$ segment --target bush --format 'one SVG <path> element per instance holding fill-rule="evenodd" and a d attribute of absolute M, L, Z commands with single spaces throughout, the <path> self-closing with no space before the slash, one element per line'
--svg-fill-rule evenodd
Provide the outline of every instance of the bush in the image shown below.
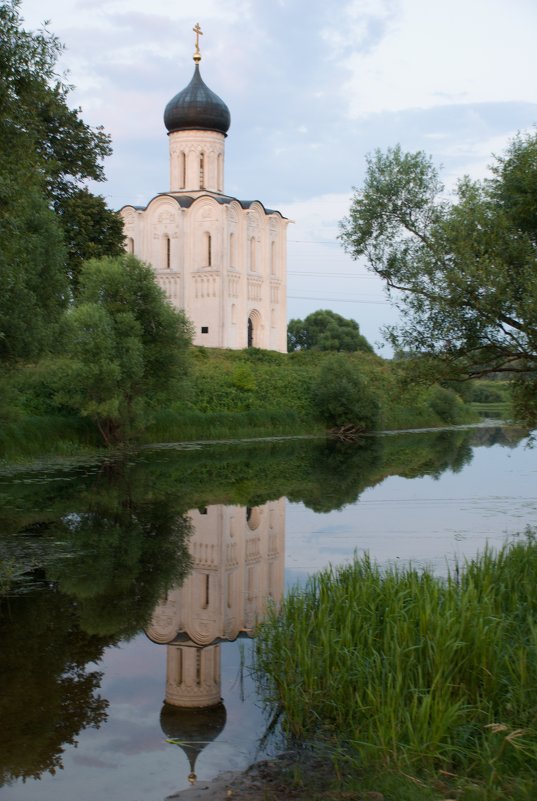
<path fill-rule="evenodd" d="M 452 390 L 437 385 L 431 388 L 431 394 L 429 404 L 432 409 L 442 421 L 449 424 L 453 424 L 458 422 L 461 402 L 459 396 Z"/>
<path fill-rule="evenodd" d="M 379 403 L 364 379 L 344 355 L 339 355 L 331 358 L 324 363 L 312 387 L 312 394 L 314 406 L 318 415 L 322 421 L 332 427 L 340 427 L 351 425 L 363 431 L 374 430 L 378 427 L 379 411 Z"/>
<path fill-rule="evenodd" d="M 231 381 L 233 386 L 238 389 L 249 392 L 256 390 L 256 383 L 254 373 L 248 364 L 237 364 L 233 370 Z"/>
<path fill-rule="evenodd" d="M 506 400 L 505 395 L 501 390 L 501 389 L 493 387 L 488 383 L 477 382 L 473 388 L 471 400 L 476 403 L 502 403 Z"/>

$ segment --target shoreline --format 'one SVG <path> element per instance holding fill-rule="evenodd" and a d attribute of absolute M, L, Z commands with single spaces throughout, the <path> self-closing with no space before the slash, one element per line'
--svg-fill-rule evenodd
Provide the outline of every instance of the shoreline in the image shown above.
<path fill-rule="evenodd" d="M 232 798 L 236 801 L 311 801 L 313 793 L 317 799 L 319 793 L 328 792 L 333 779 L 333 771 L 329 760 L 301 752 L 300 756 L 295 751 L 286 751 L 274 757 L 252 763 L 246 770 L 226 771 L 209 780 L 197 780 L 194 786 L 182 789 L 165 797 L 164 801 L 227 801 Z M 336 798 L 338 794 L 330 793 L 326 800 Z M 378 793 L 376 801 L 381 801 L 381 797 Z"/>

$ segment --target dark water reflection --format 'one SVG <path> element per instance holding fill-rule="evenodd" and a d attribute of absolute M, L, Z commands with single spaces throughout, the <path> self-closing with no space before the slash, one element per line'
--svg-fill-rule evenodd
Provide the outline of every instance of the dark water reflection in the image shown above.
<path fill-rule="evenodd" d="M 0 799 L 90 799 L 99 794 L 118 799 L 162 799 L 183 784 L 189 771 L 216 772 L 217 768 L 243 767 L 253 755 L 264 721 L 243 663 L 248 662 L 249 636 L 269 596 L 277 603 L 284 590 L 286 507 L 292 511 L 293 534 L 300 529 L 299 515 L 352 514 L 359 497 L 394 476 L 413 479 L 457 474 L 471 463 L 475 447 L 505 446 L 514 451 L 524 439 L 524 432 L 497 427 L 368 438 L 359 447 L 305 440 L 189 448 L 162 447 L 87 465 L 52 465 L 39 470 L 5 470 L 0 477 L 0 550 L 1 556 L 0 659 Z M 208 766 L 206 745 L 219 737 L 219 754 Z M 183 752 L 172 759 L 165 738 L 183 742 Z M 337 556 L 337 548 L 327 535 L 325 563 Z M 187 711 L 198 703 L 214 707 L 209 711 Z M 307 547 L 290 549 L 297 562 Z M 231 687 L 234 700 L 218 703 Z M 225 642 L 238 641 L 233 652 Z"/>

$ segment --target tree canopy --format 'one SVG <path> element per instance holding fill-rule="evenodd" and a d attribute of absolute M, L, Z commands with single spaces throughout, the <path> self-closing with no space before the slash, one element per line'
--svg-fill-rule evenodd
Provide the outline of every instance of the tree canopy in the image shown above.
<path fill-rule="evenodd" d="M 0 126 L 5 166 L 12 166 L 16 153 L 20 164 L 35 168 L 41 174 L 47 197 L 55 202 L 77 191 L 81 183 L 88 179 L 104 181 L 103 159 L 111 153 L 110 137 L 99 127 L 93 129 L 82 120 L 80 108 L 73 109 L 67 104 L 71 88 L 56 71 L 56 63 L 63 49 L 59 40 L 45 28 L 38 31 L 28 31 L 23 28 L 23 19 L 20 13 L 20 0 L 4 0 L 0 4 L 0 19 L 2 34 L 0 41 Z"/>
<path fill-rule="evenodd" d="M 63 48 L 58 39 L 47 30 L 29 31 L 24 29 L 19 0 L 0 0 L 0 203 L 0 359 L 5 362 L 33 358 L 48 347 L 54 335 L 54 326 L 77 286 L 77 276 L 81 261 L 94 256 L 119 254 L 124 243 L 121 222 L 100 197 L 92 195 L 85 187 L 86 181 L 104 181 L 103 159 L 111 153 L 110 138 L 100 127 L 92 128 L 83 121 L 80 109 L 68 106 L 70 87 L 57 73 L 56 64 Z"/>
<path fill-rule="evenodd" d="M 93 194 L 85 187 L 80 189 L 74 189 L 56 202 L 54 207 L 63 231 L 64 240 L 67 251 L 67 275 L 73 295 L 78 295 L 81 267 L 86 260 L 112 256 L 121 256 L 124 252 L 124 240 L 123 223 L 120 216 L 108 208 L 103 197 Z"/>
<path fill-rule="evenodd" d="M 537 131 L 515 137 L 501 157 L 496 157 L 488 179 L 475 182 L 464 176 L 458 183 L 453 199 L 447 199 L 437 170 L 425 152 L 405 153 L 398 147 L 369 155 L 363 189 L 355 191 L 348 217 L 341 221 L 341 239 L 347 252 L 356 259 L 364 256 L 372 270 L 385 280 L 387 289 L 401 313 L 402 324 L 387 330 L 393 345 L 418 354 L 432 356 L 448 375 L 477 376 L 500 371 L 515 377 L 514 394 L 518 415 L 533 424 L 537 421 L 537 268 Z"/>
<path fill-rule="evenodd" d="M 358 323 L 354 320 L 345 318 L 330 310 L 319 310 L 307 316 L 304 320 L 292 319 L 288 325 L 288 351 L 307 350 L 355 352 L 359 350 L 367 352 L 373 352 L 372 348 L 360 331 Z"/>
<path fill-rule="evenodd" d="M 150 409 L 170 398 L 185 374 L 188 348 L 191 341 L 191 327 L 184 314 L 173 309 L 155 282 L 152 269 L 132 256 L 87 261 L 82 268 L 78 303 L 66 312 L 62 321 L 62 353 L 50 363 L 51 381 L 54 387 L 56 404 L 72 410 L 95 421 L 106 444 L 123 440 L 144 423 Z"/>
<path fill-rule="evenodd" d="M 7 197 L 5 204 L 0 197 L 0 363 L 10 363 L 22 359 L 31 360 L 53 344 L 57 324 L 67 301 L 68 285 L 65 269 L 65 252 L 61 230 L 53 213 L 40 193 L 34 189 L 29 189 L 23 195 Z M 2 180 L 0 176 L 0 196 Z"/>

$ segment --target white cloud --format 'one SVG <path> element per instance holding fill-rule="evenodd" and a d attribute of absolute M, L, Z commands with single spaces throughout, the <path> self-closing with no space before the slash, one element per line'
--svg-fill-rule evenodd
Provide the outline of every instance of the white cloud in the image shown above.
<path fill-rule="evenodd" d="M 521 0 L 508 4 L 501 0 L 452 0 L 448 3 L 436 3 L 429 0 L 400 0 L 399 4 L 369 2 L 369 22 L 381 20 L 384 24 L 382 35 L 372 49 L 362 46 L 363 37 L 359 32 L 354 45 L 347 37 L 344 64 L 350 75 L 343 88 L 343 94 L 348 104 L 348 113 L 352 117 L 378 112 L 442 105 L 510 100 L 537 102 L 537 88 L 534 78 L 537 61 L 537 52 L 534 45 L 534 34 L 537 21 L 537 8 Z M 357 4 L 353 1 L 347 8 L 348 13 L 355 13 Z"/>
<path fill-rule="evenodd" d="M 444 157 L 457 165 L 456 170 L 444 172 L 442 176 L 447 189 L 454 188 L 458 180 L 464 175 L 468 175 L 474 180 L 481 180 L 491 177 L 490 165 L 494 163 L 494 156 L 500 155 L 506 148 L 509 142 L 516 135 L 517 131 L 513 130 L 505 135 L 498 135 L 483 139 L 468 141 L 462 140 L 452 144 L 441 151 Z"/>

